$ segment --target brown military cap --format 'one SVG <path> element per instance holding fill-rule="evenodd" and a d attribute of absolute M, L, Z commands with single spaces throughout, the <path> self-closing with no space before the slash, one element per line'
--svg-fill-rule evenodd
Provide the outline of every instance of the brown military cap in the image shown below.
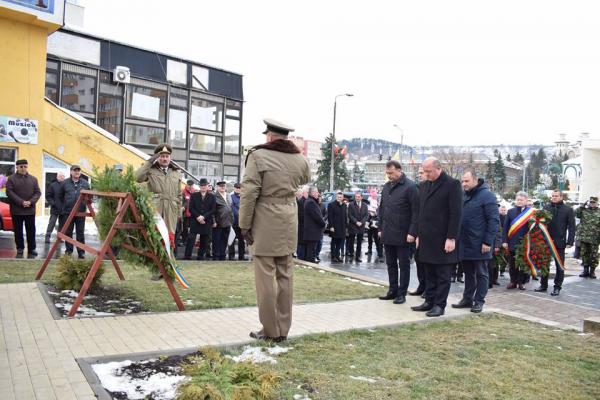
<path fill-rule="evenodd" d="M 156 146 L 154 150 L 154 154 L 161 154 L 165 153 L 168 154 L 172 154 L 172 147 L 168 144 L 164 143 Z"/>

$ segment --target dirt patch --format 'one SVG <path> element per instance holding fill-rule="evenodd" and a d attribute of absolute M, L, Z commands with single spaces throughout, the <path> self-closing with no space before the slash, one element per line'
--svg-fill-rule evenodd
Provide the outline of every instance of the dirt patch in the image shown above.
<path fill-rule="evenodd" d="M 142 303 L 120 289 L 108 286 L 104 286 L 87 295 L 86 294 L 75 316 L 82 317 L 135 314 L 147 311 L 140 305 Z M 63 317 L 67 316 L 79 292 L 71 290 L 59 290 L 52 284 L 46 285 L 48 295 L 51 297 L 54 305 Z"/>

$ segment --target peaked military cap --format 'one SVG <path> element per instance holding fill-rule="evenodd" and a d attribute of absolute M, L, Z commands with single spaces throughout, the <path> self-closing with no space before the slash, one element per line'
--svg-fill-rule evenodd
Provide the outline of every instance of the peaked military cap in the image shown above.
<path fill-rule="evenodd" d="M 295 129 L 283 123 L 273 119 L 269 118 L 266 118 L 262 120 L 267 126 L 266 130 L 263 133 L 265 134 L 270 131 L 271 132 L 283 135 L 288 135 L 290 131 L 292 133 Z"/>
<path fill-rule="evenodd" d="M 591 202 L 595 202 L 597 203 L 598 201 L 598 197 L 594 196 L 591 196 L 589 200 Z"/>
<path fill-rule="evenodd" d="M 172 147 L 168 144 L 164 143 L 156 146 L 154 150 L 154 154 L 161 154 L 165 153 L 168 154 L 172 154 Z"/>
<path fill-rule="evenodd" d="M 226 182 L 224 181 L 219 181 L 215 184 L 218 186 L 225 186 L 226 184 Z"/>

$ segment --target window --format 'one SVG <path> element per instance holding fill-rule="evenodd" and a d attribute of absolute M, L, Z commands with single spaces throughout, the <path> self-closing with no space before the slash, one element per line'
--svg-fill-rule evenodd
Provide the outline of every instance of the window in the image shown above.
<path fill-rule="evenodd" d="M 61 100 L 62 106 L 71 110 L 88 113 L 95 114 L 95 95 L 90 93 L 90 89 L 94 88 L 96 84 L 96 79 L 91 76 L 82 75 L 77 73 L 64 71 L 62 77 L 62 86 L 61 91 L 62 95 Z"/>
<path fill-rule="evenodd" d="M 164 142 L 164 129 L 160 128 L 136 125 L 128 124 L 126 126 L 126 142 L 129 143 L 156 145 Z"/>
<path fill-rule="evenodd" d="M 16 149 L 12 148 L 0 148 L 0 179 L 5 182 L 5 178 L 15 173 L 15 166 L 17 155 Z M 0 197 L 4 197 L 5 193 L 5 188 L 0 186 Z"/>
<path fill-rule="evenodd" d="M 222 138 L 214 136 L 198 134 L 190 133 L 190 150 L 194 151 L 198 151 L 212 153 L 221 153 Z"/>
<path fill-rule="evenodd" d="M 47 60 L 46 71 L 45 96 L 54 102 L 58 104 L 58 85 L 59 81 L 58 74 L 58 63 L 54 61 Z"/>
<path fill-rule="evenodd" d="M 188 72 L 188 68 L 187 64 L 168 59 L 167 62 L 167 78 L 169 81 L 185 85 L 187 85 Z"/>
<path fill-rule="evenodd" d="M 192 66 L 192 87 L 195 88 L 207 91 L 209 90 L 209 69 L 197 66 Z"/>
<path fill-rule="evenodd" d="M 123 112 L 123 85 L 112 85 L 110 79 L 110 74 L 106 72 L 100 72 L 100 90 L 98 102 L 98 125 L 104 129 L 118 137 L 121 135 L 121 128 Z"/>
<path fill-rule="evenodd" d="M 224 104 L 205 99 L 192 99 L 192 104 L 191 127 L 222 132 L 222 127 L 223 105 Z"/>
<path fill-rule="evenodd" d="M 239 168 L 235 166 L 227 166 L 227 165 L 223 167 L 223 170 L 224 180 L 228 182 L 237 182 L 239 173 Z"/>
<path fill-rule="evenodd" d="M 128 92 L 128 108 L 127 115 L 128 117 L 144 119 L 156 121 L 165 122 L 166 91 L 158 89 L 139 86 L 134 85 L 130 85 L 130 89 Z"/>
<path fill-rule="evenodd" d="M 221 179 L 221 164 L 212 162 L 190 160 L 188 163 L 189 168 L 189 172 L 196 178 L 206 178 L 210 182 L 215 182 Z"/>
<path fill-rule="evenodd" d="M 224 148 L 225 153 L 235 154 L 239 154 L 240 123 L 240 120 L 227 118 L 226 120 L 225 133 L 225 141 Z"/>
<path fill-rule="evenodd" d="M 171 108 L 169 111 L 169 143 L 174 147 L 185 148 L 186 144 L 187 124 L 187 111 L 183 110 L 175 109 Z"/>

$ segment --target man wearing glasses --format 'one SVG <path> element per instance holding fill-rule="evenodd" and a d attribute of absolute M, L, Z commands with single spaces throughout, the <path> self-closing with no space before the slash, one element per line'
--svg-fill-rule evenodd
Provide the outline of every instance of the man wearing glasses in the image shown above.
<path fill-rule="evenodd" d="M 24 251 L 23 224 L 25 227 L 27 242 L 28 258 L 34 258 L 38 255 L 36 251 L 35 232 L 35 216 L 36 208 L 35 206 L 41 195 L 37 179 L 28 173 L 28 164 L 27 160 L 21 159 L 16 162 L 16 173 L 10 176 L 7 181 L 6 188 L 6 193 L 9 199 L 11 216 L 13 221 L 15 241 L 17 249 L 17 256 L 22 258 Z"/>

